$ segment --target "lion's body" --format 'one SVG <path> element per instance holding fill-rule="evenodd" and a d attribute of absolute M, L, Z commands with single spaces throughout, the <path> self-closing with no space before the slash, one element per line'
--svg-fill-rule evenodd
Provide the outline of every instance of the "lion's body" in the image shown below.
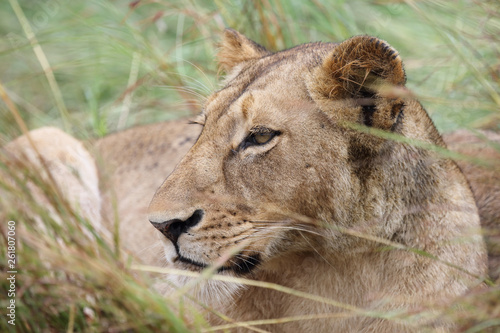
<path fill-rule="evenodd" d="M 171 173 L 175 166 L 191 147 L 199 133 L 199 128 L 188 124 L 186 120 L 182 120 L 143 126 L 116 133 L 99 140 L 95 146 L 95 156 L 101 175 L 101 188 L 103 188 L 103 210 L 104 220 L 110 230 L 114 230 L 115 216 L 115 208 L 117 213 L 116 221 L 119 225 L 119 232 L 123 248 L 134 254 L 145 264 L 158 264 L 162 261 L 157 255 L 161 250 L 157 243 L 158 236 L 156 230 L 148 225 L 144 218 L 147 214 L 147 208 L 152 195 L 167 175 Z M 140 177 L 144 173 L 147 177 Z"/>
<path fill-rule="evenodd" d="M 489 258 L 489 271 L 490 277 L 494 280 L 498 280 L 500 276 L 500 162 L 500 135 L 490 131 L 480 131 L 475 134 L 465 130 L 460 130 L 444 136 L 446 142 L 450 150 L 458 152 L 466 156 L 473 157 L 476 159 L 476 163 L 463 160 L 457 161 L 462 171 L 466 176 L 470 184 L 476 200 L 479 211 L 484 234 L 488 250 Z M 480 165 L 481 162 L 490 164 Z"/>
<path fill-rule="evenodd" d="M 207 99 L 199 127 L 178 122 L 151 125 L 115 134 L 98 141 L 95 156 L 100 169 L 105 221 L 113 215 L 112 203 L 116 201 L 121 243 L 142 262 L 196 271 L 211 265 L 217 266 L 221 275 L 244 277 L 285 286 L 310 295 L 305 297 L 265 288 L 214 282 L 195 288 L 194 293 L 210 306 L 236 321 L 245 321 L 303 316 L 287 323 L 259 326 L 272 332 L 402 332 L 419 330 L 415 325 L 424 325 L 445 331 L 449 328 L 448 322 L 434 321 L 432 307 L 443 308 L 456 297 L 479 285 L 486 274 L 486 254 L 480 232 L 478 211 L 467 182 L 455 163 L 405 140 L 446 147 L 423 107 L 409 95 L 402 94 L 405 79 L 400 58 L 385 42 L 366 37 L 357 37 L 340 44 L 316 43 L 273 54 L 234 31 L 228 31 L 219 56 L 221 64 L 228 74 L 225 87 Z M 404 316 L 381 320 L 381 315 L 395 312 L 416 313 L 426 309 L 429 316 L 405 321 Z M 361 131 L 395 134 L 396 142 Z M 383 93 L 375 89 L 383 82 L 395 89 Z M 158 187 L 149 209 L 149 218 L 157 230 L 147 222 L 147 204 Z M 185 284 L 188 278 L 170 277 L 171 282 Z M 216 315 L 208 315 L 212 324 L 223 323 Z"/>

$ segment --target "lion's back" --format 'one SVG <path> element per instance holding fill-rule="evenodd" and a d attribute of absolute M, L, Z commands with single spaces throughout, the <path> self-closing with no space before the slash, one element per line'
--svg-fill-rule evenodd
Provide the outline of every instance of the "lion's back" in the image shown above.
<path fill-rule="evenodd" d="M 500 134 L 489 131 L 481 131 L 476 135 L 466 130 L 458 130 L 458 131 L 445 135 L 444 138 L 450 150 L 472 157 L 478 161 L 488 165 L 482 165 L 472 161 L 462 160 L 456 161 L 468 180 L 475 197 L 481 220 L 481 224 L 484 229 L 484 233 L 489 255 L 489 268 L 490 274 L 493 279 L 498 279 L 500 275 L 500 148 Z"/>

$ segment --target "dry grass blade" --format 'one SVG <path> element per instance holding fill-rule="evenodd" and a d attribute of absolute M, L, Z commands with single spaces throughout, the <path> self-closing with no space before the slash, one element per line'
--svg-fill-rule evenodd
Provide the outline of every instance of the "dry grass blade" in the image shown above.
<path fill-rule="evenodd" d="M 399 312 L 387 313 L 370 311 L 324 297 L 303 292 L 277 284 L 261 281 L 252 280 L 248 279 L 222 275 L 213 275 L 213 268 L 208 268 L 208 273 L 207 274 L 170 268 L 164 268 L 133 264 L 130 269 L 146 272 L 177 275 L 195 278 L 199 279 L 202 275 L 204 279 L 208 275 L 212 280 L 245 285 L 273 290 L 298 297 L 333 306 L 348 311 L 354 315 L 358 315 L 376 318 L 383 318 L 397 322 L 401 322 L 400 316 L 407 317 L 405 312 L 397 313 Z"/>
<path fill-rule="evenodd" d="M 61 118 L 63 121 L 66 131 L 70 132 L 71 129 L 69 121 L 69 113 L 64 102 L 63 96 L 60 89 L 49 62 L 32 29 L 30 24 L 17 0 L 9 0 L 10 3 L 24 31 L 42 68 L 49 84 L 55 101 L 60 113 Z"/>
<path fill-rule="evenodd" d="M 41 155 L 35 143 L 31 138 L 27 127 L 25 123 L 19 113 L 18 109 L 6 93 L 3 85 L 0 81 L 0 98 L 5 102 L 15 119 L 17 124 L 30 143 L 31 147 L 36 154 L 38 159 L 45 170 L 49 178 L 50 182 L 49 186 L 50 186 L 54 193 L 56 193 L 59 198 L 62 198 L 61 194 L 52 175 L 47 166 L 47 162 Z"/>
<path fill-rule="evenodd" d="M 123 99 L 123 104 L 121 113 L 118 121 L 117 130 L 125 129 L 125 127 L 130 110 L 132 97 L 133 93 L 133 90 L 130 90 Z M 128 83 L 127 86 L 127 90 L 136 84 L 139 73 L 139 70 L 141 58 L 141 54 L 137 52 L 134 52 L 133 55 Z"/>
<path fill-rule="evenodd" d="M 242 327 L 246 327 L 248 325 L 255 325 L 253 326 L 262 325 L 272 325 L 299 321 L 321 319 L 325 319 L 346 318 L 352 316 L 352 313 L 348 312 L 343 312 L 339 313 L 328 313 L 322 314 L 306 315 L 290 317 L 272 319 L 262 320 L 258 320 L 243 322 L 238 322 L 236 323 L 217 326 L 202 330 L 202 332 L 213 332 L 231 329 Z"/>
<path fill-rule="evenodd" d="M 430 143 L 407 138 L 401 135 L 362 125 L 353 123 L 345 123 L 342 125 L 360 132 L 370 134 L 385 139 L 406 144 L 417 148 L 421 148 L 425 150 L 435 152 L 441 156 L 444 157 L 456 160 L 461 160 L 466 161 L 489 168 L 497 168 L 498 164 L 496 160 L 488 160 L 484 158 L 477 158 L 461 154 Z"/>

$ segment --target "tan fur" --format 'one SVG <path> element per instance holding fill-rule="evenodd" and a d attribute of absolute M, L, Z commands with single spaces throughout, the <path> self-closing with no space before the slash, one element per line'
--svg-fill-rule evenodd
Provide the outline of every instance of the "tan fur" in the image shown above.
<path fill-rule="evenodd" d="M 98 173 L 94 160 L 82 143 L 57 128 L 45 127 L 30 132 L 29 136 L 22 136 L 7 144 L 2 150 L 2 156 L 14 172 L 19 172 L 18 176 L 22 176 L 23 168 L 29 167 L 36 169 L 42 181 L 57 187 L 61 194 L 73 208 L 74 211 L 80 214 L 91 222 L 96 229 L 104 233 L 106 229 L 102 227 L 101 211 L 102 199 L 98 184 Z M 35 198 L 49 209 L 52 216 L 58 220 L 41 189 L 32 183 L 27 184 Z M 1 177 L 9 182 L 9 178 Z M 25 205 L 21 202 L 22 206 L 29 210 Z"/>
<path fill-rule="evenodd" d="M 490 275 L 493 280 L 497 280 L 500 276 L 500 145 L 500 135 L 490 131 L 480 131 L 475 134 L 465 130 L 460 130 L 444 136 L 445 141 L 448 145 L 449 149 L 463 154 L 470 157 L 474 157 L 479 160 L 474 163 L 466 160 L 459 160 L 458 163 L 468 180 L 475 196 L 480 215 L 489 255 L 489 269 Z M 487 163 L 486 165 L 477 164 L 480 162 Z"/>
<path fill-rule="evenodd" d="M 31 165 L 39 172 L 45 182 L 50 182 L 49 173 L 57 186 L 75 212 L 86 218 L 99 230 L 103 229 L 111 231 L 119 230 L 121 247 L 143 263 L 161 265 L 164 261 L 161 246 L 158 242 L 158 233 L 147 221 L 147 208 L 152 195 L 164 179 L 173 169 L 194 142 L 199 132 L 199 126 L 188 124 L 187 119 L 138 127 L 109 135 L 93 144 L 90 152 L 77 140 L 57 128 L 40 128 L 29 133 L 35 149 L 25 135 L 2 147 L 8 164 L 17 163 L 24 167 Z M 29 187 L 40 201 L 47 202 L 42 192 L 33 183 Z M 43 158 L 44 163 L 39 160 L 39 155 Z"/>
<path fill-rule="evenodd" d="M 395 133 L 409 139 L 444 147 L 443 142 L 425 111 L 417 101 L 405 95 L 386 91 L 404 91 L 405 77 L 399 55 L 385 42 L 366 36 L 355 37 L 340 44 L 313 43 L 258 58 L 245 54 L 259 54 L 263 48 L 241 38 L 236 46 L 230 31 L 223 40 L 221 55 L 231 54 L 230 61 L 220 60 L 228 72 L 227 86 L 208 98 L 203 115 L 204 128 L 197 142 L 156 193 L 150 205 L 150 219 L 165 236 L 163 240 L 166 258 L 173 267 L 200 271 L 202 266 L 222 264 L 221 275 L 242 276 L 283 285 L 315 295 L 324 296 L 357 308 L 378 311 L 414 311 L 426 306 L 450 301 L 479 282 L 486 274 L 484 245 L 479 234 L 479 218 L 468 184 L 454 163 L 426 150 L 360 132 L 352 127 L 358 124 Z M 264 289 L 234 285 L 224 289 L 205 284 L 196 291 L 211 306 L 237 321 L 275 318 L 340 312 L 339 308 Z M 303 321 L 263 327 L 274 332 L 398 332 L 419 330 L 394 321 L 350 315 L 344 318 Z M 260 132 L 278 132 L 267 144 L 243 146 L 251 134 Z M 387 249 L 373 237 L 436 256 L 440 261 L 405 250 Z M 223 263 L 219 259 L 232 252 L 238 255 Z M 433 323 L 436 329 L 447 330 L 447 323 Z M 465 268 L 471 275 L 462 272 L 442 262 Z M 173 279 L 182 285 L 188 279 Z M 243 54 L 238 63 L 238 46 Z"/>
<path fill-rule="evenodd" d="M 405 77 L 400 57 L 387 43 L 371 37 L 358 36 L 339 44 L 311 43 L 273 54 L 235 31 L 227 30 L 221 46 L 219 61 L 227 74 L 225 87 L 208 98 L 199 121 L 204 127 L 197 141 L 201 126 L 177 122 L 149 125 L 114 134 L 99 141 L 94 152 L 100 172 L 104 221 L 113 221 L 115 202 L 122 245 L 143 262 L 197 271 L 207 264 L 222 267 L 221 275 L 243 277 L 279 284 L 302 292 L 327 298 L 344 305 L 347 309 L 268 289 L 213 281 L 194 288 L 193 293 L 206 304 L 236 321 L 255 320 L 311 315 L 311 319 L 257 327 L 274 332 L 419 332 L 422 328 L 404 323 L 404 314 L 445 307 L 457 296 L 478 285 L 486 274 L 486 261 L 483 241 L 479 235 L 479 216 L 468 184 L 455 163 L 427 150 L 360 132 L 357 126 L 364 125 L 411 139 L 444 147 L 444 143 L 421 105 L 405 93 Z M 451 324 L 433 320 L 440 312 L 426 311 L 430 316 L 407 322 L 433 327 L 437 331 L 448 331 Z M 264 145 L 242 146 L 251 133 L 266 133 L 263 128 L 280 132 Z M 187 225 L 197 210 L 203 212 L 199 221 L 182 232 L 176 241 L 177 249 L 165 236 Z M 152 194 L 168 174 L 171 174 L 158 189 L 149 206 L 149 218 L 162 232 L 155 229 L 146 220 L 147 206 Z M 191 279 L 171 275 L 168 281 L 183 285 Z M 392 310 L 400 312 L 396 319 L 382 319 L 377 314 L 387 314 Z M 212 324 L 223 323 L 216 315 L 207 315 Z M 64 153 L 49 157 L 64 164 Z M 472 275 L 467 274 L 453 266 L 462 267 Z"/>
<path fill-rule="evenodd" d="M 159 234 L 147 223 L 147 208 L 152 195 L 167 175 L 171 173 L 175 166 L 187 152 L 194 142 L 199 132 L 198 126 L 190 124 L 185 120 L 182 120 L 137 127 L 110 135 L 98 141 L 95 146 L 95 154 L 101 173 L 101 186 L 103 194 L 103 214 L 110 230 L 114 230 L 115 226 L 110 223 L 118 223 L 121 246 L 132 254 L 143 263 L 163 265 L 164 261 L 162 250 L 158 242 Z"/>

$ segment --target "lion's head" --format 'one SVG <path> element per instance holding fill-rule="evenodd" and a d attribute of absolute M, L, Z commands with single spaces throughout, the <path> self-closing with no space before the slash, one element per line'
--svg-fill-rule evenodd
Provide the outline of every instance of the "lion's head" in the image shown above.
<path fill-rule="evenodd" d="M 447 206 L 459 204 L 470 208 L 469 214 L 476 214 L 470 195 L 462 178 L 458 180 L 444 179 L 443 170 L 457 172 L 450 162 L 439 158 L 424 150 L 385 138 L 376 133 L 390 133 L 436 145 L 442 145 L 442 141 L 423 108 L 406 92 L 404 71 L 399 54 L 383 40 L 367 36 L 354 37 L 341 43 L 310 43 L 273 54 L 234 30 L 226 30 L 219 55 L 219 62 L 227 75 L 224 87 L 209 97 L 197 122 L 204 127 L 197 141 L 175 170 L 158 189 L 150 205 L 149 219 L 161 233 L 167 261 L 179 268 L 197 271 L 215 264 L 221 274 L 255 277 L 268 271 L 293 270 L 295 258 L 306 253 L 326 258 L 358 249 L 368 241 L 346 234 L 344 230 L 353 230 L 413 247 L 419 247 L 429 239 L 436 236 L 413 223 L 429 213 L 428 224 L 437 220 L 435 205 Z M 455 191 L 453 196 L 444 195 L 444 191 Z"/>

